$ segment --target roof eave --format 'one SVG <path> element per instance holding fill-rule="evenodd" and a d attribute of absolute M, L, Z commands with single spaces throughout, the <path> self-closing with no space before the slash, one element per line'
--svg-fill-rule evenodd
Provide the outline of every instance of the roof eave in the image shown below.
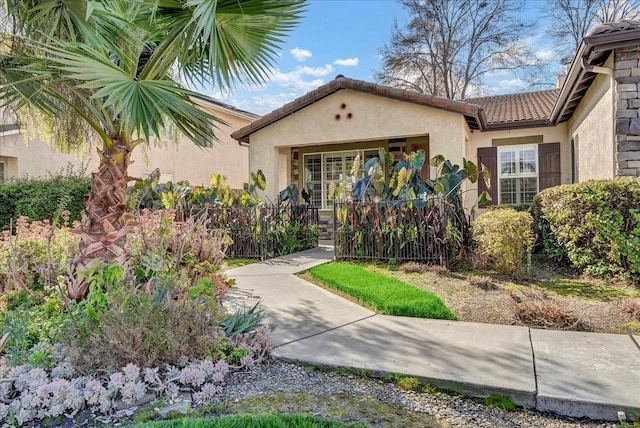
<path fill-rule="evenodd" d="M 231 105 L 222 102 L 213 98 L 200 94 L 196 95 L 191 96 L 197 104 L 207 104 L 224 110 L 231 114 L 238 116 L 244 117 L 250 119 L 256 119 L 260 117 L 259 115 L 243 110 L 237 108 Z"/>
<path fill-rule="evenodd" d="M 583 68 L 583 57 L 587 65 L 591 65 L 595 58 L 593 54 L 610 52 L 616 49 L 637 46 L 640 44 L 640 28 L 610 33 L 599 33 L 584 37 L 574 57 L 565 81 L 551 114 L 551 123 L 558 124 L 565 115 L 566 110 L 568 107 L 568 101 L 577 87 L 588 72 Z"/>
<path fill-rule="evenodd" d="M 530 128 L 543 127 L 554 126 L 553 122 L 547 119 L 536 119 L 534 120 L 527 120 L 507 122 L 503 122 L 489 123 L 486 127 L 485 131 L 504 130 Z"/>

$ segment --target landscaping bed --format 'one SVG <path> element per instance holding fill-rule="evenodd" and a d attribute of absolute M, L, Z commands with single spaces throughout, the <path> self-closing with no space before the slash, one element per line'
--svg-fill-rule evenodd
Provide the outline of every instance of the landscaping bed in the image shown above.
<path fill-rule="evenodd" d="M 415 269 L 377 264 L 363 265 L 366 269 L 407 283 L 437 295 L 459 320 L 486 323 L 526 325 L 531 327 L 609 333 L 625 333 L 625 326 L 635 333 L 640 332 L 640 290 L 632 284 L 621 281 L 608 281 L 590 278 L 584 278 L 543 265 L 534 266 L 529 277 L 522 280 L 514 280 L 506 276 L 498 275 L 491 271 L 465 270 L 450 273 L 427 266 L 414 265 Z"/>
<path fill-rule="evenodd" d="M 322 265 L 299 275 L 304 279 L 381 313 L 426 318 L 456 319 L 461 321 L 513 325 L 524 325 L 536 328 L 623 334 L 640 332 L 640 291 L 635 285 L 619 280 L 606 281 L 601 279 L 580 277 L 567 270 L 562 270 L 546 265 L 534 265 L 529 277 L 519 280 L 487 270 L 463 270 L 451 272 L 445 268 L 412 262 L 400 266 L 370 263 L 366 264 L 340 262 Z M 429 292 L 424 299 L 418 290 Z M 429 305 L 437 301 L 437 311 Z"/>

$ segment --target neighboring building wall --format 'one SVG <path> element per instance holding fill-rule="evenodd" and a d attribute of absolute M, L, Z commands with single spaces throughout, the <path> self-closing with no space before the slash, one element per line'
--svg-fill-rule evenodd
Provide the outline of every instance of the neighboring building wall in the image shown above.
<path fill-rule="evenodd" d="M 8 135 L 0 135 L 0 159 L 4 164 L 4 178 L 6 179 L 26 176 L 35 177 L 45 176 L 49 173 L 56 173 L 63 172 L 70 167 L 76 172 L 86 171 L 86 175 L 94 170 L 97 164 L 93 158 L 97 157 L 87 148 L 82 148 L 78 154 L 66 154 L 55 151 L 50 145 L 38 138 L 25 144 L 24 135 L 19 131 Z"/>
<path fill-rule="evenodd" d="M 615 51 L 614 75 L 616 83 L 615 88 L 616 110 L 615 116 L 616 120 L 617 166 L 616 176 L 640 176 L 640 119 L 639 115 L 640 103 L 640 47 L 633 48 L 619 49 Z"/>
<path fill-rule="evenodd" d="M 248 181 L 249 174 L 248 163 L 248 147 L 240 144 L 229 136 L 233 131 L 256 119 L 254 116 L 202 101 L 200 106 L 228 124 L 219 124 L 216 132 L 219 142 L 212 142 L 212 147 L 200 148 L 183 136 L 179 136 L 179 140 L 177 144 L 170 140 L 155 141 L 149 147 L 139 146 L 134 150 L 128 176 L 139 178 L 159 167 L 165 180 L 180 181 L 187 180 L 190 184 L 208 186 L 211 173 L 221 174 L 226 178 L 226 182 L 232 189 L 242 189 Z M 48 172 L 57 173 L 71 165 L 75 171 L 85 170 L 87 175 L 96 170 L 98 161 L 95 149 L 86 149 L 77 154 L 64 154 L 56 151 L 41 139 L 37 138 L 25 144 L 25 136 L 21 131 L 0 132 L 0 161 L 3 165 L 5 179 L 27 175 L 34 177 L 45 176 Z"/>
<path fill-rule="evenodd" d="M 248 181 L 249 173 L 248 146 L 240 144 L 229 136 L 232 132 L 256 119 L 256 117 L 222 108 L 210 103 L 202 103 L 201 107 L 226 123 L 217 125 L 215 132 L 219 141 L 213 141 L 211 147 L 200 147 L 180 134 L 177 144 L 170 140 L 162 140 L 153 142 L 149 148 L 137 148 L 132 155 L 133 162 L 129 169 L 129 175 L 133 177 L 140 177 L 158 167 L 164 175 L 174 181 L 187 181 L 192 185 L 208 186 L 211 174 L 223 174 L 227 185 L 234 189 L 242 189 Z"/>
<path fill-rule="evenodd" d="M 261 168 L 267 179 L 267 197 L 274 198 L 278 191 L 288 185 L 291 178 L 291 148 L 298 147 L 299 155 L 309 146 L 317 146 L 330 144 L 363 143 L 393 139 L 403 137 L 428 136 L 431 156 L 440 154 L 457 163 L 461 162 L 464 154 L 464 118 L 460 114 L 391 99 L 348 90 L 341 90 L 252 134 L 250 146 L 250 170 Z M 338 151 L 344 146 L 335 146 Z"/>
<path fill-rule="evenodd" d="M 592 179 L 610 179 L 616 175 L 616 166 L 614 132 L 614 101 L 612 83 L 612 77 L 606 74 L 599 74 L 594 81 L 568 122 L 569 130 L 569 144 L 573 138 L 573 160 L 575 164 L 575 182 Z M 613 54 L 606 63 L 604 67 L 613 68 Z M 627 101 L 623 99 L 616 102 L 626 110 Z"/>

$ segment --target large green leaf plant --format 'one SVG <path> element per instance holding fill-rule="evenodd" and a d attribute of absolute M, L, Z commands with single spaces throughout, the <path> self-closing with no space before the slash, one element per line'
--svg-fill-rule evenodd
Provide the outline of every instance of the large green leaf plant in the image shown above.
<path fill-rule="evenodd" d="M 439 196 L 452 203 L 460 194 L 462 190 L 462 183 L 467 180 L 474 185 L 481 177 L 490 188 L 490 175 L 488 169 L 482 165 L 478 166 L 471 161 L 464 159 L 462 166 L 454 164 L 439 154 L 430 160 L 430 165 L 437 168 L 436 178 L 425 180 L 421 178 L 420 173 L 426 162 L 426 154 L 424 150 L 403 154 L 403 158 L 393 165 L 393 156 L 381 147 L 377 157 L 372 157 L 362 166 L 359 155 L 355 159 L 347 182 L 351 181 L 350 192 L 344 183 L 331 183 L 329 197 L 336 199 L 343 199 L 349 197 L 356 201 L 367 200 L 392 201 L 400 201 L 410 206 L 425 207 L 428 196 Z M 490 198 L 487 192 L 482 191 L 473 206 L 487 202 Z M 391 177 L 387 180 L 386 171 L 393 166 Z"/>

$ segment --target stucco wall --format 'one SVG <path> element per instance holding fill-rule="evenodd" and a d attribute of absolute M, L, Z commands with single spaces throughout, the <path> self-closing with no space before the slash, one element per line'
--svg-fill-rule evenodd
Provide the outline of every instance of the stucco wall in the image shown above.
<path fill-rule="evenodd" d="M 147 148 L 140 147 L 135 150 L 132 157 L 134 163 L 130 166 L 129 175 L 133 177 L 141 177 L 143 172 L 149 172 L 158 166 L 162 173 L 172 175 L 174 181 L 188 180 L 191 185 L 201 185 L 208 186 L 211 173 L 220 174 L 226 177 L 226 184 L 235 189 L 241 189 L 248 180 L 249 172 L 248 147 L 240 144 L 229 136 L 233 131 L 249 123 L 253 118 L 244 115 L 232 113 L 209 105 L 202 107 L 228 124 L 217 124 L 218 128 L 215 132 L 219 141 L 213 143 L 213 148 L 201 148 L 180 134 L 177 144 L 171 141 L 155 141 Z"/>
<path fill-rule="evenodd" d="M 614 104 L 612 84 L 612 77 L 605 74 L 599 74 L 589 89 L 578 107 L 568 122 L 569 132 L 569 141 L 574 137 L 577 159 L 577 181 L 583 181 L 591 179 L 599 179 L 614 178 L 616 169 L 615 158 L 614 127 Z M 605 65 L 607 67 L 612 67 L 614 57 L 610 57 Z"/>
<path fill-rule="evenodd" d="M 36 177 L 45 176 L 49 173 L 59 173 L 70 165 L 76 173 L 85 168 L 88 173 L 96 168 L 95 154 L 85 150 L 75 154 L 66 154 L 55 151 L 52 147 L 38 137 L 26 144 L 22 133 L 16 133 L 11 135 L 0 136 L 0 159 L 5 161 L 5 179 L 25 176 Z"/>
<path fill-rule="evenodd" d="M 461 162 L 464 152 L 464 136 L 465 118 L 460 114 L 348 90 L 341 90 L 252 134 L 249 152 L 250 170 L 262 169 L 267 179 L 267 188 L 266 197 L 273 198 L 279 190 L 289 185 L 290 175 L 281 171 L 289 164 L 282 164 L 280 156 L 281 148 L 371 141 L 393 138 L 429 135 L 430 155 L 440 154 L 457 162 Z"/>

